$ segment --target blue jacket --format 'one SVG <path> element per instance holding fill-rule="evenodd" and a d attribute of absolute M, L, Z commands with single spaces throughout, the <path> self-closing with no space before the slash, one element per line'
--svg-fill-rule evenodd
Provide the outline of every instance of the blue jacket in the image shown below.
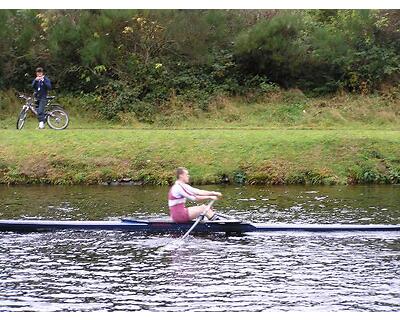
<path fill-rule="evenodd" d="M 38 99 L 46 98 L 47 95 L 49 90 L 51 90 L 51 83 L 50 79 L 46 76 L 44 76 L 44 80 L 43 81 L 34 79 L 32 83 L 32 87 L 34 88 L 35 92 L 35 97 Z"/>

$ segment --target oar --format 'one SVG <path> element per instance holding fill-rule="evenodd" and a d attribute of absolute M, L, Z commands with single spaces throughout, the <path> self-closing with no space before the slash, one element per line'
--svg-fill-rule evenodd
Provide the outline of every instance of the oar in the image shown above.
<path fill-rule="evenodd" d="M 181 239 L 181 241 L 185 239 L 190 233 L 204 217 L 207 212 L 211 207 L 215 201 L 216 200 L 212 200 L 207 206 L 205 210 L 199 215 L 190 229 L 185 233 Z"/>
<path fill-rule="evenodd" d="M 239 221 L 241 220 L 235 217 L 230 216 L 218 213 L 215 214 L 219 217 L 221 217 L 229 221 L 230 220 L 235 220 Z"/>

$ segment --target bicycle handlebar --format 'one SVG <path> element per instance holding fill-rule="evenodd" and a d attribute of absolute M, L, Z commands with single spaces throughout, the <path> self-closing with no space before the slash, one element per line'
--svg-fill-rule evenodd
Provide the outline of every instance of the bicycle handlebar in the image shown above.
<path fill-rule="evenodd" d="M 35 97 L 25 95 L 25 94 L 18 93 L 17 96 L 19 98 L 27 100 L 33 99 Z M 45 98 L 49 99 L 53 99 L 56 97 L 54 96 L 48 96 Z"/>
<path fill-rule="evenodd" d="M 23 94 L 18 94 L 18 98 L 19 98 L 23 99 L 28 100 L 33 98 Z"/>

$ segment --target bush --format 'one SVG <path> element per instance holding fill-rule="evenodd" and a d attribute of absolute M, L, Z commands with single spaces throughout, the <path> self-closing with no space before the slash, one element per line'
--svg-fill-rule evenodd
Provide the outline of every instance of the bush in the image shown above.
<path fill-rule="evenodd" d="M 276 92 L 278 85 L 284 88 L 300 89 L 308 94 L 322 94 L 343 90 L 366 94 L 379 89 L 384 85 L 396 85 L 400 77 L 399 13 L 395 10 L 284 10 L 280 11 L 258 10 L 250 11 L 233 10 L 1 10 L 0 21 L 3 27 L 0 31 L 0 89 L 15 88 L 19 90 L 29 90 L 35 67 L 42 65 L 52 80 L 55 89 L 70 94 L 92 94 L 99 100 L 91 106 L 108 119 L 115 119 L 117 114 L 123 112 L 134 112 L 140 121 L 152 121 L 151 117 L 175 95 L 187 103 L 206 111 L 211 100 L 218 95 L 243 96 L 251 103 Z"/>
<path fill-rule="evenodd" d="M 249 30 L 244 31 L 238 35 L 235 46 L 235 51 L 238 63 L 243 66 L 244 72 L 265 75 L 274 82 L 286 88 L 293 86 L 295 79 L 299 77 L 299 71 L 307 58 L 306 49 L 299 40 L 301 33 L 304 28 L 304 24 L 299 15 L 291 14 L 277 15 L 270 19 L 262 21 L 254 26 Z"/>
<path fill-rule="evenodd" d="M 101 114 L 107 119 L 116 119 L 119 113 L 126 112 L 134 113 L 138 120 L 146 122 L 151 122 L 154 115 L 157 110 L 155 106 L 140 99 L 141 92 L 140 88 L 136 87 L 133 85 L 119 81 L 113 81 L 115 82 L 110 82 L 105 86 L 100 88 L 97 92 L 99 96 L 99 103 L 98 107 Z"/>

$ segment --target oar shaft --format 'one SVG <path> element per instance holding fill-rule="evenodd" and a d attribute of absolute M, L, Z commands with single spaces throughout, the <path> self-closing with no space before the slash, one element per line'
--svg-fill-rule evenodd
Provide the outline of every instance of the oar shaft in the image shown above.
<path fill-rule="evenodd" d="M 184 235 L 181 239 L 182 240 L 186 238 L 190 233 L 198 224 L 204 217 L 205 213 L 206 215 L 207 211 L 209 211 L 211 207 L 215 201 L 216 200 L 212 200 L 207 206 L 203 213 L 198 216 L 195 222 L 192 226 Z"/>
<path fill-rule="evenodd" d="M 237 218 L 230 216 L 219 213 L 216 213 L 216 215 L 223 218 L 227 220 L 238 220 Z"/>

